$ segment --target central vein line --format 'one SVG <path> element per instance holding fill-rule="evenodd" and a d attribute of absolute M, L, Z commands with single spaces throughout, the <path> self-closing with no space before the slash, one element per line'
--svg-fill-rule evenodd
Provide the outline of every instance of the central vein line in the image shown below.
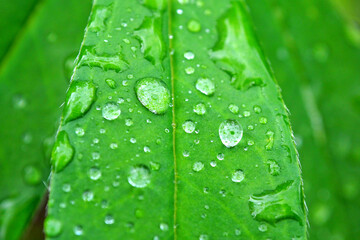
<path fill-rule="evenodd" d="M 174 211 L 173 218 L 174 224 L 174 240 L 178 239 L 177 238 L 177 232 L 176 234 L 177 226 L 177 221 L 176 223 L 177 215 L 177 181 L 178 175 L 177 170 L 176 151 L 175 140 L 176 142 L 176 137 L 175 133 L 176 133 L 175 111 L 175 94 L 174 77 L 173 56 L 173 40 L 171 20 L 171 0 L 168 0 L 168 31 L 169 36 L 170 65 L 171 85 L 172 107 L 172 127 L 173 131 L 172 140 L 173 149 L 174 169 L 174 207 L 173 205 Z"/>

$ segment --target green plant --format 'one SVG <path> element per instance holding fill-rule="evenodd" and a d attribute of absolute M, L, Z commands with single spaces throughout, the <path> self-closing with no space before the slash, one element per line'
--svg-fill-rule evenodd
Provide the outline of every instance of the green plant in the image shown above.
<path fill-rule="evenodd" d="M 308 225 L 299 162 L 286 109 L 275 81 L 275 74 L 291 112 L 295 135 L 304 169 L 305 191 L 310 207 L 310 239 L 353 239 L 358 233 L 356 223 L 360 217 L 356 176 L 358 172 L 359 146 L 356 142 L 357 130 L 352 126 L 359 121 L 357 84 L 358 71 L 354 63 L 359 61 L 359 31 L 353 23 L 346 24 L 327 0 L 290 2 L 283 0 L 243 1 L 144 0 L 140 1 L 98 0 L 94 1 L 79 53 L 73 65 L 91 2 L 83 0 L 79 2 L 49 0 L 43 2 L 29 1 L 21 11 L 5 12 L 3 19 L 12 19 L 11 24 L 4 24 L 9 30 L 0 43 L 0 55 L 4 52 L 0 72 L 0 99 L 6 115 L 0 117 L 1 132 L 0 161 L 2 165 L 1 195 L 0 239 L 41 239 L 42 220 L 29 224 L 35 214 L 45 190 L 40 181 L 46 181 L 51 163 L 50 192 L 44 229 L 48 239 L 307 239 Z M 6 47 L 28 14 L 29 19 L 10 48 Z M 274 71 L 274 75 L 255 36 L 259 38 Z M 58 108 L 63 98 L 65 102 L 60 123 Z M 67 81 L 71 75 L 71 83 L 64 97 Z M 19 6 L 23 1 L 16 1 L 8 6 Z M 55 143 L 52 136 L 59 125 Z M 347 92 L 349 97 L 341 98 Z"/>

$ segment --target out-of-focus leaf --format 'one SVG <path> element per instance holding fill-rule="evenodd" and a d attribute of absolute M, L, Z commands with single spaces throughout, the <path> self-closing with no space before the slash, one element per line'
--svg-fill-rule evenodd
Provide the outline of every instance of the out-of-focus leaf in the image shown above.
<path fill-rule="evenodd" d="M 1 41 L 10 42 L 11 31 L 17 28 L 22 28 L 20 36 L 14 43 L 7 55 L 0 64 L 0 103 L 1 107 L 0 122 L 0 190 L 0 239 L 19 239 L 39 204 L 46 190 L 43 183 L 49 176 L 49 157 L 56 127 L 56 121 L 60 115 L 59 110 L 69 78 L 69 74 L 66 70 L 70 67 L 81 41 L 83 30 L 90 10 L 91 2 L 87 0 L 74 1 L 70 0 L 43 0 L 34 10 L 26 22 L 14 20 L 11 14 L 5 22 L 0 22 L 10 29 L 8 33 L 1 34 Z M 24 9 L 19 5 L 18 1 L 7 1 L 5 6 L 1 5 L 1 11 L 9 11 L 15 6 L 19 12 L 27 8 L 31 1 L 22 1 Z M 6 46 L 1 42 L 1 47 Z"/>
<path fill-rule="evenodd" d="M 148 1 L 96 0 L 94 5 L 70 87 L 67 93 L 63 115 L 52 157 L 53 169 L 48 214 L 45 224 L 45 231 L 49 239 L 171 239 L 305 239 L 307 227 L 299 165 L 286 110 L 272 75 L 252 31 L 252 26 L 241 1 L 173 1 L 153 0 Z"/>
<path fill-rule="evenodd" d="M 348 25 L 328 1 L 323 0 L 309 1 L 265 0 L 267 1 L 248 1 L 257 30 L 258 35 L 270 61 L 278 81 L 283 91 L 283 95 L 292 114 L 291 118 L 300 153 L 303 168 L 307 202 L 309 206 L 310 234 L 310 239 L 358 239 L 360 229 L 357 225 L 360 221 L 360 184 L 359 180 L 360 170 L 360 130 L 357 126 L 360 121 L 360 73 L 359 69 L 360 55 L 360 30 Z"/>

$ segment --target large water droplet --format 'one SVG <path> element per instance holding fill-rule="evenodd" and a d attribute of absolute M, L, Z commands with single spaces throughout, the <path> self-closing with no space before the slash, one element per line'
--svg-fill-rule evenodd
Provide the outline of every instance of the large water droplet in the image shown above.
<path fill-rule="evenodd" d="M 130 173 L 128 177 L 128 181 L 131 186 L 138 188 L 143 188 L 147 186 L 150 182 L 151 175 L 148 167 L 144 165 L 137 165 L 130 170 Z"/>
<path fill-rule="evenodd" d="M 170 93 L 165 83 L 159 79 L 153 78 L 143 78 L 137 82 L 135 89 L 137 97 L 143 106 L 153 113 L 157 114 L 161 114 L 165 113 L 169 106 L 170 102 Z"/>
<path fill-rule="evenodd" d="M 59 236 L 62 231 L 62 223 L 58 220 L 52 217 L 47 217 L 44 223 L 44 231 L 47 237 L 55 237 Z"/>
<path fill-rule="evenodd" d="M 235 120 L 226 120 L 220 124 L 219 129 L 219 135 L 222 142 L 226 147 L 230 148 L 235 146 L 239 143 L 242 138 L 243 134 L 243 130 L 241 125 Z"/>
<path fill-rule="evenodd" d="M 292 181 L 288 181 L 284 183 L 279 185 L 273 190 L 266 190 L 259 194 L 255 194 L 250 197 L 249 202 L 249 207 L 251 215 L 258 221 L 264 221 L 273 224 L 282 220 L 287 219 L 293 219 L 298 221 L 303 224 L 300 217 L 304 211 L 302 207 L 303 205 L 302 191 L 300 190 L 300 186 L 296 184 Z"/>
<path fill-rule="evenodd" d="M 62 131 L 58 133 L 57 139 L 55 143 L 52 151 L 51 160 L 52 165 L 55 172 L 59 172 L 65 168 L 71 161 L 73 157 L 74 152 L 74 148 L 71 146 L 68 135 L 65 131 Z"/>
<path fill-rule="evenodd" d="M 103 107 L 102 111 L 102 115 L 105 119 L 110 120 L 114 120 L 118 118 L 121 113 L 121 111 L 117 103 L 113 102 L 109 102 Z"/>
<path fill-rule="evenodd" d="M 199 78 L 196 83 L 196 89 L 202 93 L 209 96 L 210 95 L 214 94 L 215 90 L 215 85 L 210 79 L 206 78 Z"/>
<path fill-rule="evenodd" d="M 186 121 L 182 124 L 182 126 L 183 130 L 187 133 L 191 133 L 194 132 L 195 128 L 195 123 L 193 121 L 189 120 L 188 120 Z"/>
<path fill-rule="evenodd" d="M 237 183 L 243 181 L 245 177 L 245 175 L 243 171 L 241 170 L 236 170 L 232 175 L 232 181 Z"/>
<path fill-rule="evenodd" d="M 68 122 L 81 117 L 88 111 L 95 100 L 96 96 L 96 89 L 94 85 L 90 82 L 86 81 L 74 81 L 70 86 L 66 96 L 65 106 L 63 115 L 64 123 Z"/>

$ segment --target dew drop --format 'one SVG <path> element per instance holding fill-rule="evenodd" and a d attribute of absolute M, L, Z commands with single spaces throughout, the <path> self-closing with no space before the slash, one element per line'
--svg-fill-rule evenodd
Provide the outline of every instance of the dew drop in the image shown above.
<path fill-rule="evenodd" d="M 44 223 L 44 231 L 47 237 L 55 237 L 59 236 L 62 231 L 62 225 L 61 221 L 58 220 L 52 217 L 47 217 Z"/>
<path fill-rule="evenodd" d="M 170 93 L 165 83 L 159 79 L 153 78 L 143 78 L 137 82 L 135 89 L 137 97 L 141 104 L 154 114 L 161 114 L 165 113 L 169 106 L 170 102 Z"/>
<path fill-rule="evenodd" d="M 125 125 L 128 126 L 132 126 L 133 124 L 133 120 L 129 118 L 125 120 Z"/>
<path fill-rule="evenodd" d="M 220 160 L 224 160 L 225 155 L 222 153 L 220 153 L 217 155 L 217 159 Z"/>
<path fill-rule="evenodd" d="M 78 225 L 74 227 L 73 231 L 76 236 L 80 236 L 83 235 L 83 230 L 82 226 Z"/>
<path fill-rule="evenodd" d="M 213 82 L 210 79 L 206 78 L 199 78 L 196 83 L 196 89 L 202 93 L 209 96 L 213 94 L 214 94 L 215 90 L 215 86 Z"/>
<path fill-rule="evenodd" d="M 204 164 L 201 162 L 195 162 L 193 165 L 193 171 L 197 172 L 201 171 L 204 167 Z"/>
<path fill-rule="evenodd" d="M 195 105 L 193 109 L 194 112 L 198 115 L 204 115 L 206 113 L 206 109 L 205 104 L 201 103 L 200 103 L 196 105 Z"/>
<path fill-rule="evenodd" d="M 71 191 L 71 185 L 69 184 L 64 184 L 62 187 L 62 189 L 63 191 L 68 193 L 69 192 Z"/>
<path fill-rule="evenodd" d="M 271 175 L 276 176 L 280 174 L 280 168 L 279 164 L 274 160 L 270 159 L 268 161 L 267 159 L 268 170 Z"/>
<path fill-rule="evenodd" d="M 65 131 L 62 131 L 58 133 L 57 139 L 54 145 L 52 152 L 51 158 L 51 162 L 55 172 L 59 172 L 65 168 L 71 161 L 73 157 L 74 153 L 74 148 L 71 146 L 68 135 Z"/>
<path fill-rule="evenodd" d="M 111 121 L 117 119 L 121 113 L 121 111 L 117 103 L 113 102 L 108 102 L 110 103 L 106 103 L 102 110 L 102 116 L 106 119 Z"/>
<path fill-rule="evenodd" d="M 93 83 L 86 81 L 74 81 L 70 86 L 66 96 L 64 111 L 63 115 L 64 123 L 66 123 L 73 120 L 83 116 L 90 108 L 94 102 L 96 97 L 96 89 Z"/>
<path fill-rule="evenodd" d="M 235 120 L 226 120 L 220 124 L 219 129 L 219 135 L 222 142 L 227 148 L 230 148 L 235 146 L 239 143 L 242 138 L 243 132 L 242 126 Z"/>
<path fill-rule="evenodd" d="M 130 173 L 128 177 L 128 181 L 131 186 L 138 188 L 145 188 L 150 182 L 151 175 L 150 172 L 149 168 L 146 166 L 141 164 L 141 165 L 134 166 L 130 171 Z"/>
<path fill-rule="evenodd" d="M 108 86 L 113 89 L 115 89 L 117 85 L 115 81 L 112 79 L 106 79 L 105 81 Z"/>
<path fill-rule="evenodd" d="M 23 177 L 25 182 L 30 185 L 36 185 L 40 183 L 41 181 L 42 176 L 40 171 L 37 167 L 30 165 L 24 168 Z"/>
<path fill-rule="evenodd" d="M 163 231 L 168 231 L 169 229 L 169 228 L 168 224 L 164 223 L 161 223 L 160 225 L 160 229 Z"/>
<path fill-rule="evenodd" d="M 211 161 L 210 164 L 212 167 L 216 167 L 217 165 L 218 164 L 214 161 Z"/>
<path fill-rule="evenodd" d="M 91 167 L 93 168 L 90 168 L 88 174 L 90 178 L 91 179 L 96 181 L 97 180 L 101 177 L 102 174 L 99 168 L 95 167 Z"/>
<path fill-rule="evenodd" d="M 261 113 L 262 110 L 260 106 L 256 105 L 254 105 L 253 109 L 255 113 Z"/>
<path fill-rule="evenodd" d="M 182 124 L 182 126 L 183 130 L 187 133 L 191 133 L 194 132 L 195 128 L 195 123 L 193 121 L 189 120 L 188 120 L 186 121 Z"/>
<path fill-rule="evenodd" d="M 196 70 L 192 67 L 189 67 L 185 68 L 185 73 L 189 75 L 193 74 L 195 71 Z"/>
<path fill-rule="evenodd" d="M 262 124 L 266 124 L 268 120 L 267 119 L 266 117 L 261 117 L 259 120 L 260 123 Z"/>
<path fill-rule="evenodd" d="M 94 196 L 93 192 L 89 190 L 88 190 L 84 192 L 82 196 L 82 199 L 85 201 L 89 202 L 93 200 Z"/>
<path fill-rule="evenodd" d="M 187 25 L 188 30 L 191 32 L 199 32 L 201 30 L 201 26 L 199 22 L 195 20 L 190 20 Z"/>
<path fill-rule="evenodd" d="M 110 225 L 114 224 L 115 221 L 112 215 L 106 215 L 104 220 L 105 224 Z"/>
<path fill-rule="evenodd" d="M 238 114 L 239 112 L 239 107 L 237 105 L 231 104 L 230 104 L 228 108 L 229 108 L 230 112 L 232 112 L 234 114 Z"/>
<path fill-rule="evenodd" d="M 79 127 L 76 127 L 75 132 L 76 135 L 80 137 L 84 136 L 85 132 L 83 128 Z"/>
<path fill-rule="evenodd" d="M 260 230 L 258 231 L 265 232 L 267 231 L 267 225 L 265 224 L 260 224 L 262 225 L 259 225 L 258 229 Z"/>
<path fill-rule="evenodd" d="M 160 168 L 160 163 L 155 162 L 151 161 L 150 162 L 150 166 L 151 170 L 156 171 L 158 171 Z"/>
<path fill-rule="evenodd" d="M 187 60 L 191 60 L 194 59 L 195 56 L 194 53 L 189 51 L 190 52 L 186 52 L 185 51 L 184 56 Z"/>
<path fill-rule="evenodd" d="M 243 181 L 245 177 L 245 175 L 243 171 L 241 170 L 236 170 L 232 175 L 232 181 L 237 183 Z"/>

